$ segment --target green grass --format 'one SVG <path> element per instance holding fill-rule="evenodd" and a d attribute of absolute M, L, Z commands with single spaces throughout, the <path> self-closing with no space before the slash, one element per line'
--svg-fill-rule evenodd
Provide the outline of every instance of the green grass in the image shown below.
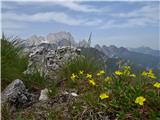
<path fill-rule="evenodd" d="M 1 40 L 1 81 L 2 89 L 6 87 L 6 85 L 7 85 L 12 81 L 16 79 L 22 79 L 23 77 L 22 73 L 27 69 L 28 62 L 28 58 L 20 53 L 22 49 L 19 44 L 20 44 L 19 40 L 15 38 L 7 38 L 3 36 Z"/>
<path fill-rule="evenodd" d="M 96 59 L 86 56 L 85 57 L 83 56 L 77 56 L 79 57 L 75 57 L 74 59 L 66 61 L 63 66 L 60 70 L 59 72 L 59 76 L 62 78 L 65 78 L 70 79 L 71 74 L 73 73 L 78 74 L 80 70 L 84 70 L 85 72 L 92 73 L 96 73 L 102 66 L 100 65 L 103 65 L 99 63 Z"/>
<path fill-rule="evenodd" d="M 33 74 L 24 74 L 23 72 L 27 69 L 28 63 L 28 56 L 24 55 L 22 51 L 23 50 L 22 45 L 20 40 L 16 38 L 8 38 L 3 35 L 1 39 L 1 84 L 2 90 L 9 84 L 13 81 L 13 80 L 18 79 L 22 80 L 26 85 L 27 87 L 33 89 L 31 88 L 41 89 L 45 87 L 45 80 L 46 82 L 44 75 L 42 75 L 38 72 L 34 72 Z"/>
<path fill-rule="evenodd" d="M 40 72 L 37 71 L 39 70 L 35 70 L 35 72 L 30 74 L 23 74 L 23 80 L 25 84 L 28 88 L 37 90 L 44 89 L 47 85 L 47 81 L 43 73 L 42 75 Z"/>

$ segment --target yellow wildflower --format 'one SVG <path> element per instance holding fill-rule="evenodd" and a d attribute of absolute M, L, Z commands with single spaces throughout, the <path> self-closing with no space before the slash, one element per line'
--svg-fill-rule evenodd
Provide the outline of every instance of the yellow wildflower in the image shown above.
<path fill-rule="evenodd" d="M 148 73 L 148 77 L 153 78 L 151 79 L 156 79 L 156 78 L 151 68 Z"/>
<path fill-rule="evenodd" d="M 160 88 L 160 82 L 156 82 L 154 85 L 154 87 L 159 88 Z"/>
<path fill-rule="evenodd" d="M 97 76 L 100 76 L 106 73 L 105 72 L 104 70 L 100 70 L 97 74 Z"/>
<path fill-rule="evenodd" d="M 114 74 L 118 75 L 122 75 L 124 73 L 118 70 L 114 72 L 116 73 Z"/>
<path fill-rule="evenodd" d="M 143 73 L 142 71 L 142 76 L 147 76 L 148 75 L 146 71 L 144 71 Z"/>
<path fill-rule="evenodd" d="M 72 73 L 71 77 L 71 81 L 72 79 L 73 81 L 77 79 L 75 78 L 79 77 L 73 73 Z"/>
<path fill-rule="evenodd" d="M 129 66 L 124 66 L 124 69 L 129 70 L 132 68 Z"/>
<path fill-rule="evenodd" d="M 91 84 L 93 86 L 97 85 L 96 84 L 94 80 L 92 79 L 93 80 L 89 80 L 89 84 Z"/>
<path fill-rule="evenodd" d="M 142 96 L 140 96 L 136 98 L 135 103 L 140 104 L 138 105 L 143 105 L 145 103 L 143 102 L 147 100 Z"/>
<path fill-rule="evenodd" d="M 112 80 L 112 78 L 108 76 L 103 80 L 106 82 L 108 82 Z"/>
<path fill-rule="evenodd" d="M 84 72 L 83 70 L 80 70 L 79 73 L 80 74 L 82 75 Z"/>
<path fill-rule="evenodd" d="M 130 77 L 134 77 L 135 79 L 136 75 L 134 74 L 130 74 Z"/>
<path fill-rule="evenodd" d="M 156 79 L 156 77 L 153 72 L 151 68 L 148 72 L 144 71 L 143 73 L 142 71 L 142 76 L 147 77 L 152 79 Z"/>
<path fill-rule="evenodd" d="M 92 74 L 87 74 L 86 77 L 90 79 L 92 78 Z"/>
<path fill-rule="evenodd" d="M 99 96 L 101 100 L 108 98 L 109 98 L 109 97 L 108 93 L 101 93 Z"/>
<path fill-rule="evenodd" d="M 129 70 L 125 69 L 127 70 L 124 70 L 123 74 L 127 76 L 131 76 L 129 75 L 131 74 Z"/>

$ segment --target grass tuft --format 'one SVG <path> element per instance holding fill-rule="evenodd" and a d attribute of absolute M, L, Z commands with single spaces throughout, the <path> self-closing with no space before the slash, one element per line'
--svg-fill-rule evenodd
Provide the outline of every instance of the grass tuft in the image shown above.
<path fill-rule="evenodd" d="M 8 38 L 3 35 L 1 39 L 1 70 L 2 68 L 1 75 L 1 84 L 2 90 L 9 84 L 14 80 L 16 79 L 20 79 L 26 84 L 28 88 L 34 88 L 41 89 L 45 87 L 45 80 L 46 82 L 44 75 L 41 75 L 38 71 L 32 74 L 24 74 L 24 71 L 27 69 L 28 65 L 28 56 L 24 55 L 22 51 L 23 51 L 22 43 L 19 39 L 15 38 Z"/>
<path fill-rule="evenodd" d="M 18 39 L 16 38 L 6 38 L 4 35 L 1 39 L 1 70 L 2 68 L 1 75 L 1 82 L 2 88 L 3 90 L 6 86 L 7 85 L 12 81 L 16 79 L 21 79 L 23 78 L 23 74 L 22 74 L 27 68 L 28 63 L 28 59 L 27 56 L 23 55 L 21 52 L 22 48 Z"/>

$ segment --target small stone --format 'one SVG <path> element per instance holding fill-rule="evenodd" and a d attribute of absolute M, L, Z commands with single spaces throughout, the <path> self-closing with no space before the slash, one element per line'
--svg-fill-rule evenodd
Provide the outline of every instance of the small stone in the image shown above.
<path fill-rule="evenodd" d="M 71 95 L 75 97 L 79 96 L 77 94 L 77 93 L 72 92 Z"/>
<path fill-rule="evenodd" d="M 40 93 L 39 101 L 44 101 L 48 100 L 48 89 L 46 88 L 42 90 L 41 91 L 41 95 Z"/>

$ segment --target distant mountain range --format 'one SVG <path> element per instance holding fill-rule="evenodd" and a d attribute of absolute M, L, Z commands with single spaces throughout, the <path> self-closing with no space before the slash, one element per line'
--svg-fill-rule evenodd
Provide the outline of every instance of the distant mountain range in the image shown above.
<path fill-rule="evenodd" d="M 72 33 L 62 31 L 62 32 L 53 33 L 49 33 L 46 37 L 41 36 L 33 35 L 25 40 L 24 41 L 24 45 L 28 47 L 31 46 L 39 46 L 41 44 L 45 44 L 43 43 L 50 44 L 54 44 L 58 46 L 68 46 L 83 47 L 89 47 L 89 45 L 87 41 L 85 40 L 83 40 L 79 42 L 75 42 L 74 37 L 70 34 Z"/>
<path fill-rule="evenodd" d="M 104 54 L 110 58 L 119 58 L 123 59 L 128 60 L 135 65 L 143 67 L 144 66 L 148 68 L 155 68 L 160 70 L 160 56 L 148 54 L 144 54 L 139 52 L 135 52 L 127 49 L 128 48 L 121 47 L 119 48 L 113 45 L 112 45 L 108 47 L 104 45 L 102 47 L 98 45 L 96 45 L 95 48 L 100 51 L 104 53 Z"/>
<path fill-rule="evenodd" d="M 160 50 L 154 50 L 148 47 L 141 46 L 143 47 L 133 48 L 129 48 L 130 51 L 132 51 L 140 53 L 147 54 L 155 56 L 160 56 Z"/>
<path fill-rule="evenodd" d="M 55 49 L 58 47 L 65 46 L 69 46 L 78 47 L 82 49 L 82 54 L 87 55 L 94 56 L 97 58 L 95 59 L 100 59 L 104 61 L 106 60 L 110 60 L 110 63 L 112 63 L 112 65 L 117 64 L 119 60 L 124 60 L 126 64 L 128 60 L 128 63 L 132 63 L 136 65 L 136 66 L 152 68 L 156 68 L 156 69 L 160 70 L 160 51 L 156 50 L 154 50 L 148 47 L 130 48 L 119 47 L 119 48 L 113 45 L 109 46 L 103 45 L 104 46 L 97 45 L 93 48 L 91 48 L 89 42 L 85 40 L 78 42 L 75 41 L 73 36 L 68 32 L 58 32 L 56 33 L 49 33 L 46 37 L 38 36 L 34 35 L 24 41 L 25 52 L 32 51 L 38 48 L 38 49 L 45 48 L 51 49 Z M 115 63 L 112 61 L 116 61 L 116 63 Z"/>

